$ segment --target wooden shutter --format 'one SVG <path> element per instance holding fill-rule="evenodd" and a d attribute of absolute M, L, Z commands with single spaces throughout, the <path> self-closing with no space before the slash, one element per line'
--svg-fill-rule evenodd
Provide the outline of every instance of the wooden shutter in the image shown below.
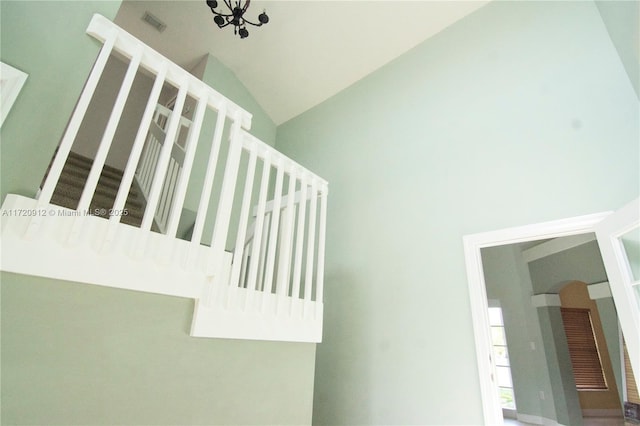
<path fill-rule="evenodd" d="M 625 342 L 623 346 L 624 352 L 625 376 L 627 395 L 627 401 L 635 403 L 640 405 L 640 394 L 637 387 L 632 369 L 630 359 L 627 350 Z"/>
<path fill-rule="evenodd" d="M 569 308 L 561 308 L 562 317 L 568 345 L 576 386 L 578 390 L 602 390 L 607 389 L 607 386 L 602 367 L 597 345 L 594 334 L 589 309 Z"/>

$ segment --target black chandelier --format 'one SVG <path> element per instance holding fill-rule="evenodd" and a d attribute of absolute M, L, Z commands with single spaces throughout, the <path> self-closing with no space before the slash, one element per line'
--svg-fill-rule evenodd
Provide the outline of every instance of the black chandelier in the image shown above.
<path fill-rule="evenodd" d="M 248 24 L 258 27 L 269 22 L 269 17 L 264 10 L 258 17 L 259 24 L 252 22 L 244 18 L 244 15 L 250 4 L 251 0 L 239 0 L 235 1 L 235 6 L 232 5 L 232 0 L 222 0 L 231 13 L 223 13 L 213 10 L 218 7 L 218 1 L 214 0 L 206 0 L 206 4 L 210 7 L 211 11 L 215 16 L 214 21 L 218 26 L 219 28 L 223 28 L 231 24 L 234 25 L 234 34 L 238 34 L 241 39 L 248 37 L 249 33 L 245 26 Z"/>

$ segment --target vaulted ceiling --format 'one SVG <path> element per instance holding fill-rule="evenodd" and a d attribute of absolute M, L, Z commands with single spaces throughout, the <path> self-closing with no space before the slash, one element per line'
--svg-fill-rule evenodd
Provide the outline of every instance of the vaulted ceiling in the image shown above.
<path fill-rule="evenodd" d="M 318 104 L 404 53 L 438 32 L 486 4 L 489 0 L 467 1 L 331 1 L 327 0 L 303 1 L 252 1 L 246 17 L 257 21 L 257 15 L 266 9 L 271 21 L 261 28 L 248 27 L 250 34 L 245 40 L 235 36 L 231 27 L 219 29 L 213 21 L 213 16 L 204 1 L 138 1 L 124 0 L 116 19 L 116 23 L 175 62 L 190 70 L 205 54 L 210 53 L 232 70 L 276 124 L 280 124 Z M 168 25 L 163 32 L 159 32 L 140 19 L 147 11 Z"/>

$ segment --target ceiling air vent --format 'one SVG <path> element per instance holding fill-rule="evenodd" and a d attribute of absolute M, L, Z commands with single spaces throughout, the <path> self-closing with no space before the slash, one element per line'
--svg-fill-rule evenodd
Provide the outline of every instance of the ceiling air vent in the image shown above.
<path fill-rule="evenodd" d="M 143 14 L 142 20 L 154 28 L 159 32 L 163 32 L 166 29 L 167 25 L 158 18 L 147 11 L 145 11 L 144 16 Z"/>

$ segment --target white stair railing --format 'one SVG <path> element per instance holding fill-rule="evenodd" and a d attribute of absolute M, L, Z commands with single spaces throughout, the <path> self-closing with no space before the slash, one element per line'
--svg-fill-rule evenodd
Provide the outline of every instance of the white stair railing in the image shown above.
<path fill-rule="evenodd" d="M 243 148 L 249 155 L 243 199 L 233 258 L 230 283 L 232 287 L 230 298 L 239 287 L 257 292 L 249 292 L 243 303 L 250 307 L 254 302 L 259 304 L 261 309 L 265 309 L 265 295 L 276 295 L 279 305 L 283 304 L 285 298 L 291 298 L 290 309 L 295 309 L 292 304 L 304 301 L 322 301 L 324 230 L 326 218 L 327 183 L 277 151 L 243 131 Z M 262 176 L 259 183 L 260 191 L 257 205 L 250 211 L 255 170 L 258 162 L 262 163 Z M 273 198 L 267 202 L 267 194 L 274 167 L 276 176 Z M 257 293 L 261 299 L 257 302 L 252 299 Z M 304 287 L 300 286 L 305 272 Z M 288 188 L 283 192 L 285 179 Z M 254 219 L 249 223 L 250 213 Z"/>
<path fill-rule="evenodd" d="M 3 222 L 3 242 L 11 256 L 3 257 L 3 266 L 14 272 L 29 274 L 35 265 L 39 275 L 198 299 L 192 330 L 193 336 L 248 338 L 275 340 L 316 341 L 321 340 L 324 255 L 328 187 L 327 182 L 248 133 L 252 115 L 102 16 L 95 14 L 86 32 L 104 43 L 69 122 L 38 197 L 33 203 L 24 197 L 10 196 L 12 205 L 31 206 L 37 211 L 52 209 L 51 199 L 108 58 L 113 54 L 129 59 L 129 65 L 102 137 L 76 212 L 72 214 L 11 218 L 22 237 L 14 241 L 7 233 L 12 227 Z M 141 69 L 155 78 L 123 175 L 108 222 L 82 213 L 87 210 L 93 197 L 134 79 Z M 187 243 L 176 236 L 198 143 L 210 144 L 209 158 L 203 180 L 191 240 Z M 140 229 L 119 223 L 134 178 L 138 182 L 147 200 Z M 51 235 L 66 240 L 65 249 L 48 250 L 47 261 L 37 265 L 24 261 L 28 253 L 52 247 Z M 173 111 L 158 105 L 162 89 L 168 84 L 178 89 Z M 210 108 L 217 116 L 210 140 L 200 141 L 203 127 L 213 125 L 204 121 L 205 114 Z M 64 266 L 66 249 L 70 255 L 83 256 L 87 268 L 68 268 Z M 148 266 L 139 256 L 149 256 L 150 251 L 163 253 L 161 268 Z M 187 96 L 197 102 L 191 122 L 181 115 Z M 227 160 L 219 158 L 226 122 L 230 125 Z M 212 223 L 210 246 L 203 245 L 203 234 L 208 222 Z M 175 142 L 181 129 L 189 131 L 184 144 Z M 220 182 L 216 182 L 216 170 L 222 166 L 225 174 Z M 151 231 L 154 220 L 159 224 L 160 234 Z M 276 328 L 265 334 L 265 325 L 270 322 Z M 94 255 L 83 247 L 101 247 Z M 214 219 L 209 205 L 216 205 Z M 135 246 L 134 251 L 117 252 Z M 238 316 L 238 311 L 252 314 Z M 237 181 L 243 175 L 244 185 Z"/>

